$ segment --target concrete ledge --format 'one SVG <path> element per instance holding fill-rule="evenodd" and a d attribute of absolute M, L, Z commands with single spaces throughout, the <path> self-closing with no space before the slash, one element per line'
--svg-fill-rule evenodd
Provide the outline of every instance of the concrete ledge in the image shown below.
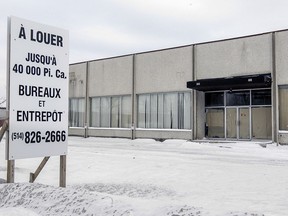
<path fill-rule="evenodd" d="M 69 137 L 70 136 L 83 136 L 84 138 L 85 134 L 85 129 L 83 128 L 70 127 L 68 130 Z"/>
<path fill-rule="evenodd" d="M 168 130 L 150 129 L 144 130 L 146 129 L 136 129 L 135 134 L 136 134 L 135 138 L 143 138 L 162 139 L 180 139 L 191 140 L 192 138 L 192 131 L 190 130 Z"/>
<path fill-rule="evenodd" d="M 132 137 L 132 133 L 131 129 L 121 128 L 88 128 L 88 136 L 103 137 L 109 137 L 126 138 L 130 138 Z"/>

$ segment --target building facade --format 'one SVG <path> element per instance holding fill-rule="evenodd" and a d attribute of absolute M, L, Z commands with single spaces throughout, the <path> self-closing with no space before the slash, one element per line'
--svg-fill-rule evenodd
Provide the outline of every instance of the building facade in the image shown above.
<path fill-rule="evenodd" d="M 197 44 L 167 49 L 78 63 L 70 65 L 69 102 L 69 135 L 111 137 L 169 139 L 199 139 L 252 140 L 256 139 L 271 140 L 281 143 L 286 143 L 288 126 L 288 30 L 284 30 L 243 37 Z"/>

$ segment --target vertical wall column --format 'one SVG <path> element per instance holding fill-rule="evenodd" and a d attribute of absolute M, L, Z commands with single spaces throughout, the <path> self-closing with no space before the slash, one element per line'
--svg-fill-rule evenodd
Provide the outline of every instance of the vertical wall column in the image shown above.
<path fill-rule="evenodd" d="M 196 115 L 197 111 L 196 102 L 197 104 L 196 97 L 196 92 L 195 90 L 191 90 L 191 124 L 192 136 L 192 140 L 195 140 L 197 136 L 197 113 Z M 196 80 L 195 76 L 195 45 L 193 45 L 191 46 L 192 52 L 192 79 L 190 80 L 194 81 Z"/>
<path fill-rule="evenodd" d="M 90 118 L 89 111 L 89 101 L 88 90 L 89 84 L 88 79 L 89 81 L 88 77 L 89 73 L 89 63 L 87 60 L 86 65 L 86 69 L 85 73 L 86 77 L 84 78 L 86 78 L 85 95 L 85 105 L 84 122 L 84 137 L 87 138 L 88 136 L 89 116 Z"/>
<path fill-rule="evenodd" d="M 278 89 L 276 71 L 276 46 L 275 33 L 271 33 L 272 35 L 272 42 L 271 49 L 272 47 L 271 57 L 272 69 L 271 67 L 272 75 L 272 99 L 272 141 L 277 142 L 278 144 L 278 139 L 279 123 L 278 118 L 279 114 L 278 103 Z"/>
<path fill-rule="evenodd" d="M 137 104 L 136 97 L 135 80 L 136 72 L 135 74 L 136 68 L 136 56 L 135 53 L 132 57 L 132 86 L 131 103 L 131 138 L 132 140 L 135 139 L 136 135 L 135 136 L 136 130 L 137 113 L 136 104 Z"/>
<path fill-rule="evenodd" d="M 205 117 L 206 119 L 205 110 L 205 94 L 202 92 L 194 90 L 192 90 L 193 94 L 193 99 L 192 97 L 193 103 L 192 111 L 193 113 L 193 122 L 192 127 L 193 139 L 203 139 L 205 136 Z M 193 76 L 192 80 L 194 81 L 198 79 L 199 74 L 197 74 L 197 68 L 198 70 L 197 64 L 199 60 L 202 61 L 200 60 L 202 59 L 197 59 L 197 45 L 193 45 L 193 59 L 192 64 L 193 72 L 192 76 Z"/>

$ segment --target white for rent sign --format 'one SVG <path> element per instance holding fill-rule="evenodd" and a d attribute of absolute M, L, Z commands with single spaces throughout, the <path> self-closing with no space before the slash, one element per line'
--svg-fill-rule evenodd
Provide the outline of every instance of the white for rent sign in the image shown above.
<path fill-rule="evenodd" d="M 68 31 L 14 17 L 10 17 L 8 21 L 8 82 L 9 130 L 9 141 L 7 145 L 6 159 L 12 160 L 16 159 L 37 157 L 59 155 L 67 155 L 68 119 L 68 103 L 69 59 L 69 44 Z"/>

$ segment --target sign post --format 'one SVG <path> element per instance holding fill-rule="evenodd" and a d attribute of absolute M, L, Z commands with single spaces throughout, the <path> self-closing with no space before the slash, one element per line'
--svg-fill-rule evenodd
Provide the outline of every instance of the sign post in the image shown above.
<path fill-rule="evenodd" d="M 69 63 L 69 44 L 68 31 L 15 17 L 10 17 L 8 21 L 8 65 L 7 69 L 8 77 L 8 92 L 7 96 L 8 100 L 9 116 L 9 128 L 6 146 L 6 160 L 12 160 L 37 157 L 42 157 L 67 155 L 68 121 L 68 97 Z"/>

